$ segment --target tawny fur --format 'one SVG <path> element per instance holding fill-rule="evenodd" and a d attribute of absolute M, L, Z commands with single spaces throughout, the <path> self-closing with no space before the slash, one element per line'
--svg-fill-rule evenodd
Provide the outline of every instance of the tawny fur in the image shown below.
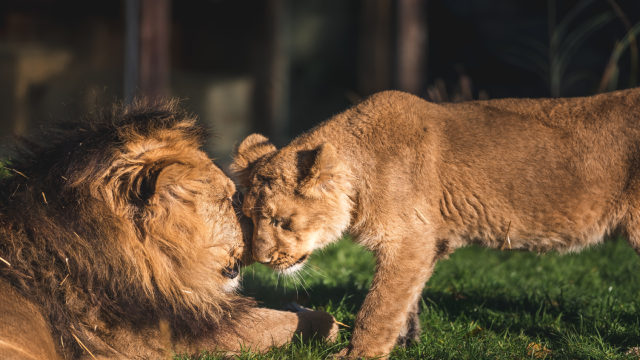
<path fill-rule="evenodd" d="M 509 224 L 510 248 L 543 252 L 554 250 L 565 252 L 600 243 L 615 230 L 624 234 L 633 248 L 640 249 L 640 88 L 590 97 L 567 99 L 511 99 L 435 105 L 408 94 L 394 91 L 380 93 L 327 121 L 278 151 L 261 135 L 251 135 L 238 148 L 235 165 L 242 182 L 248 189 L 243 211 L 254 220 L 253 255 L 256 260 L 283 271 L 304 260 L 312 251 L 338 239 L 346 231 L 357 241 L 375 252 L 377 259 L 376 271 L 370 291 L 357 317 L 351 343 L 341 354 L 351 356 L 387 356 L 401 331 L 406 333 L 411 321 L 408 317 L 437 261 L 457 248 L 473 243 L 495 248 L 502 247 Z"/>
<path fill-rule="evenodd" d="M 287 342 L 298 334 L 308 338 L 315 333 L 332 338 L 337 330 L 331 315 L 321 312 L 292 313 L 256 308 L 253 300 L 236 294 L 238 265 L 247 252 L 243 240 L 243 231 L 251 233 L 251 223 L 241 226 L 232 202 L 236 187 L 199 148 L 209 132 L 197 124 L 194 117 L 180 109 L 175 101 L 151 105 L 139 100 L 132 106 L 100 109 L 78 121 L 61 123 L 44 131 L 40 142 L 24 140 L 19 156 L 11 158 L 6 166 L 11 175 L 0 182 L 0 258 L 0 338 L 0 359 L 166 358 L 174 352 L 196 353 L 203 349 L 234 352 L 243 346 L 261 350 Z"/>

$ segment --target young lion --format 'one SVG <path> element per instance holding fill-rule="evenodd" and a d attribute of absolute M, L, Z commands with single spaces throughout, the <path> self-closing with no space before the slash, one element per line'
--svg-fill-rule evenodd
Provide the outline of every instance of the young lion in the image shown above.
<path fill-rule="evenodd" d="M 12 158 L 7 168 L 13 174 L 0 182 L 0 359 L 170 359 L 172 352 L 195 354 L 201 350 L 236 351 L 243 347 L 261 351 L 286 342 L 299 335 L 335 337 L 337 326 L 330 315 L 321 311 L 294 313 L 257 308 L 254 301 L 236 294 L 239 261 L 243 254 L 243 232 L 231 200 L 235 190 L 234 183 L 198 148 L 209 133 L 173 102 L 151 105 L 140 102 L 128 107 L 116 107 L 96 112 L 79 121 L 63 123 L 49 130 L 41 144 L 25 141 L 26 147 L 20 156 Z"/>
<path fill-rule="evenodd" d="M 279 151 L 261 135 L 251 135 L 240 144 L 234 164 L 243 184 L 249 189 L 244 202 L 244 212 L 254 220 L 253 258 L 281 272 L 296 271 L 314 250 L 336 240 L 347 230 L 358 243 L 374 251 L 377 257 L 376 271 L 370 291 L 357 317 L 351 344 L 339 354 L 351 356 L 384 356 L 390 352 L 399 334 L 406 334 L 416 318 L 407 316 L 416 309 L 416 302 L 437 261 L 457 248 L 474 243 L 493 248 L 502 248 L 508 231 L 510 242 L 506 248 L 545 252 L 551 250 L 568 252 L 599 243 L 614 230 L 620 230 L 636 250 L 640 249 L 640 88 L 585 98 L 529 100 L 512 99 L 449 104 L 433 104 L 408 94 L 392 91 L 377 94 L 299 137 Z"/>

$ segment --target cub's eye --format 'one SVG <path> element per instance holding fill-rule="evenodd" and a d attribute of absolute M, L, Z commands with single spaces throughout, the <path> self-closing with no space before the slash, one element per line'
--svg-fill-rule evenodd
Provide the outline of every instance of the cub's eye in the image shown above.
<path fill-rule="evenodd" d="M 288 218 L 286 222 L 285 220 L 281 225 L 281 229 L 288 231 L 292 231 L 291 226 L 291 222 Z"/>
<path fill-rule="evenodd" d="M 281 229 L 290 231 L 291 230 L 290 225 L 290 219 L 288 218 L 276 217 L 271 219 L 271 224 L 272 226 L 281 228 Z"/>

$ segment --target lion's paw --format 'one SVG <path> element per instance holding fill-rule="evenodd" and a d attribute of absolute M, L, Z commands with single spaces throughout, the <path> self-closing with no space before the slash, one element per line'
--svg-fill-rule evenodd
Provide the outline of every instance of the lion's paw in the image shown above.
<path fill-rule="evenodd" d="M 280 309 L 283 311 L 287 311 L 295 313 L 310 311 L 312 311 L 312 310 L 301 306 L 294 302 L 291 302 L 286 304 Z"/>

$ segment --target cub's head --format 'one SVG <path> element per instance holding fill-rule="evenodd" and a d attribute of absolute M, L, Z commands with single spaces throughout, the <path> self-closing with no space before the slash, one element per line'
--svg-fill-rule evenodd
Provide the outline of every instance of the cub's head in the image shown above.
<path fill-rule="evenodd" d="M 244 214 L 252 219 L 254 224 L 252 247 L 253 258 L 257 261 L 285 273 L 297 271 L 314 250 L 338 239 L 349 225 L 352 205 L 351 196 L 351 182 L 349 170 L 340 159 L 337 149 L 328 142 L 314 146 L 295 148 L 291 146 L 278 150 L 262 135 L 254 134 L 244 140 L 239 146 L 235 155 L 234 170 L 242 183 L 248 190 L 245 196 L 243 207 Z"/>

